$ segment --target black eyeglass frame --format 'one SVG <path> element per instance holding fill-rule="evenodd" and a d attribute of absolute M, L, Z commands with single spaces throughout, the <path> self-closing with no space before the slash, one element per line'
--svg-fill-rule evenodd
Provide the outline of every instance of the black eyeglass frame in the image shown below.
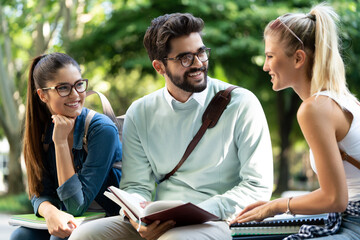
<path fill-rule="evenodd" d="M 182 54 L 179 56 L 172 58 L 164 58 L 164 60 L 173 60 L 175 61 L 180 60 L 181 65 L 185 68 L 192 66 L 194 62 L 195 58 L 195 55 L 201 62 L 205 62 L 208 61 L 211 52 L 211 48 L 202 48 L 196 53 L 190 53 L 192 52 Z M 188 65 L 184 65 L 182 59 L 184 57 L 188 55 L 192 55 L 192 59 L 190 64 Z M 199 54 L 203 52 L 205 52 L 207 57 L 207 59 L 206 60 L 202 60 L 199 58 Z"/>
<path fill-rule="evenodd" d="M 60 97 L 65 97 L 69 96 L 72 92 L 73 87 L 78 93 L 82 93 L 86 91 L 88 86 L 88 79 L 79 79 L 72 85 L 68 83 L 59 84 L 59 85 L 53 87 L 41 88 L 41 89 L 45 91 L 45 90 L 49 90 L 54 89 L 56 90 Z M 61 95 L 58 89 L 64 86 L 70 86 L 70 90 L 68 94 L 66 95 Z M 85 82 L 86 84 L 86 86 L 84 90 L 83 91 L 79 91 L 76 87 L 76 85 L 80 82 Z"/>

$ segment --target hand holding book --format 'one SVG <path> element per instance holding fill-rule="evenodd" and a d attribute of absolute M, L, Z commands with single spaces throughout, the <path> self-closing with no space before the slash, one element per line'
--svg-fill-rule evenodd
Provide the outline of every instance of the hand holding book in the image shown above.
<path fill-rule="evenodd" d="M 136 222 L 136 221 L 143 222 L 146 224 L 150 224 L 158 220 L 160 221 L 160 223 L 172 220 L 176 222 L 176 226 L 180 226 L 203 223 L 207 221 L 218 220 L 218 217 L 191 203 L 185 203 L 181 201 L 156 201 L 149 204 L 144 208 L 140 207 L 140 203 L 144 201 L 118 188 L 112 186 L 107 189 L 111 192 L 105 192 L 104 194 L 112 200 L 118 204 L 126 211 L 129 216 L 129 218 Z"/>
<path fill-rule="evenodd" d="M 12 215 L 9 220 L 9 224 L 15 226 L 22 226 L 30 228 L 39 229 L 48 229 L 48 227 L 46 223 L 46 220 L 42 217 L 38 217 L 34 215 L 36 214 L 21 214 L 17 215 Z M 104 218 L 105 214 L 104 212 L 87 212 L 82 215 L 83 216 L 77 217 L 75 217 L 76 224 L 77 226 L 84 222 L 100 218 Z"/>
<path fill-rule="evenodd" d="M 147 239 L 157 239 L 166 232 L 171 229 L 176 225 L 175 221 L 171 220 L 164 222 L 160 222 L 160 220 L 157 220 L 148 225 L 144 226 L 140 222 L 134 221 L 127 215 L 125 211 L 124 211 L 127 216 L 128 217 L 131 224 L 137 231 L 142 238 Z"/>

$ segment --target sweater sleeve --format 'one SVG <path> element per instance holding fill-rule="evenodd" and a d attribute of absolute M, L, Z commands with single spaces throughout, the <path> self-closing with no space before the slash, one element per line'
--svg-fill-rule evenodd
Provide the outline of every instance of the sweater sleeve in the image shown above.
<path fill-rule="evenodd" d="M 155 189 L 155 180 L 153 172 L 150 164 L 145 152 L 141 141 L 140 140 L 138 130 L 134 123 L 134 117 L 131 110 L 135 108 L 134 106 L 131 106 L 128 111 L 124 122 L 123 133 L 123 163 L 122 167 L 123 171 L 122 181 L 120 183 L 120 188 L 130 193 L 134 193 L 138 194 L 142 196 L 149 202 L 152 198 L 152 193 Z"/>

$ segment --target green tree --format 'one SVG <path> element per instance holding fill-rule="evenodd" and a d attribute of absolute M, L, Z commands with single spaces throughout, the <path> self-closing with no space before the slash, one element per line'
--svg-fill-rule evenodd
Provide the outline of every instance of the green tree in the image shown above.
<path fill-rule="evenodd" d="M 24 183 L 18 179 L 23 179 L 21 168 L 20 159 L 22 151 L 22 132 L 24 121 L 24 106 L 26 95 L 26 73 L 32 57 L 42 54 L 47 51 L 61 50 L 61 46 L 72 40 L 76 39 L 82 36 L 82 29 L 86 21 L 85 0 L 79 0 L 45 1 L 47 0 L 29 1 L 22 0 L 12 1 L 0 1 L 0 87 L 0 126 L 10 145 L 10 149 L 8 185 L 9 193 L 14 194 L 19 193 L 24 191 Z M 56 45 L 56 41 L 61 41 L 61 45 Z"/>
<path fill-rule="evenodd" d="M 135 99 L 163 86 L 163 80 L 153 69 L 142 44 L 143 34 L 152 19 L 162 14 L 176 12 L 188 12 L 205 19 L 204 42 L 211 48 L 210 75 L 229 82 L 249 89 L 257 95 L 263 105 L 269 124 L 273 144 L 276 167 L 278 192 L 288 189 L 289 172 L 299 171 L 289 164 L 295 143 L 304 141 L 296 122 L 296 111 L 300 101 L 291 89 L 274 94 L 271 88 L 270 77 L 262 71 L 264 56 L 263 29 L 269 21 L 286 12 L 307 12 L 313 4 L 320 1 L 296 0 L 287 1 L 251 0 L 122 0 L 63 0 L 57 1 L 35 0 L 31 1 L 19 0 L 2 0 L 0 6 L 0 134 L 5 135 L 10 144 L 10 159 L 9 190 L 15 193 L 23 190 L 23 186 L 18 187 L 21 178 L 20 157 L 26 87 L 27 69 L 31 58 L 44 52 L 65 51 L 82 64 L 83 75 L 90 80 L 90 87 L 106 94 L 109 98 L 117 115 L 123 114 L 131 103 Z M 343 53 L 347 67 L 347 75 L 350 88 L 354 93 L 359 93 L 360 85 L 359 80 L 360 64 L 357 60 L 360 54 L 360 47 L 357 43 L 360 39 L 359 27 L 360 23 L 359 2 L 351 0 L 331 0 L 330 2 L 341 16 L 342 23 L 341 27 L 343 44 Z M 91 104 L 97 105 L 96 101 L 90 100 Z"/>
<path fill-rule="evenodd" d="M 266 107 L 266 112 L 273 129 L 279 129 L 274 131 L 272 135 L 280 136 L 280 176 L 278 185 L 280 191 L 287 189 L 288 175 L 289 170 L 287 153 L 291 147 L 290 135 L 299 101 L 296 95 L 291 92 L 276 94 L 271 93 L 270 84 L 266 84 L 265 80 L 270 78 L 262 71 L 263 51 L 262 30 L 270 19 L 274 19 L 280 14 L 291 10 L 283 4 L 268 4 L 264 1 L 220 1 L 209 0 L 203 1 L 177 1 L 152 0 L 135 5 L 125 4 L 113 12 L 110 19 L 99 26 L 92 26 L 85 30 L 85 34 L 83 38 L 71 44 L 68 49 L 75 56 L 86 64 L 92 63 L 109 62 L 109 75 L 116 79 L 116 74 L 127 74 L 136 68 L 140 73 L 135 81 L 139 82 L 148 75 L 154 76 L 155 72 L 152 67 L 142 44 L 142 40 L 147 27 L 152 19 L 162 14 L 174 12 L 190 12 L 204 19 L 206 26 L 204 30 L 204 41 L 212 50 L 210 66 L 210 74 L 237 85 L 243 86 L 255 92 Z M 124 110 L 128 107 L 134 97 L 128 95 L 135 92 L 127 88 L 122 91 L 117 91 L 117 99 L 111 99 L 112 102 L 120 102 L 125 103 Z M 274 117 L 275 109 L 281 109 Z M 281 128 L 275 126 L 286 126 Z"/>
<path fill-rule="evenodd" d="M 21 141 L 22 119 L 19 113 L 19 106 L 21 103 L 19 93 L 15 87 L 15 76 L 14 72 L 15 68 L 15 63 L 13 59 L 11 48 L 11 36 L 9 32 L 9 25 L 6 17 L 4 13 L 4 7 L 0 4 L 0 30 L 1 34 L 0 43 L 0 83 L 1 87 L 0 110 L 0 124 L 10 145 L 9 164 L 9 192 L 14 193 L 18 193 L 24 191 L 24 186 L 21 181 L 19 185 L 18 179 L 22 177 L 20 162 L 21 148 Z"/>
<path fill-rule="evenodd" d="M 204 19 L 205 23 L 204 40 L 207 45 L 212 48 L 210 64 L 210 74 L 226 81 L 248 88 L 258 96 L 264 107 L 269 122 L 274 148 L 280 150 L 274 151 L 277 164 L 277 193 L 288 189 L 291 151 L 294 151 L 293 144 L 298 141 L 304 142 L 302 135 L 296 121 L 296 112 L 301 101 L 294 92 L 290 90 L 274 93 L 271 88 L 270 77 L 261 70 L 264 60 L 262 32 L 268 22 L 287 12 L 307 12 L 317 1 L 295 0 L 291 1 L 239 0 L 195 0 L 191 1 L 183 0 L 168 1 L 164 0 L 149 0 L 135 3 L 131 1 L 124 2 L 114 9 L 109 19 L 97 25 L 86 25 L 84 38 L 74 42 L 69 46 L 68 50 L 86 65 L 93 66 L 106 63 L 108 72 L 107 79 L 110 83 L 109 94 L 111 102 L 119 103 L 122 108 L 115 111 L 122 113 L 137 96 L 141 96 L 137 91 L 133 89 L 134 85 L 122 88 L 112 87 L 118 85 L 119 80 L 126 82 L 126 77 L 117 77 L 133 73 L 134 69 L 139 72 L 132 81 L 138 83 L 150 76 L 156 76 L 142 44 L 143 36 L 147 27 L 152 19 L 163 14 L 175 12 L 189 12 Z M 356 1 L 344 0 L 331 2 L 335 8 L 343 16 L 345 21 L 352 24 L 343 28 L 346 42 L 359 38 L 356 28 L 359 23 L 359 15 L 356 11 L 359 5 Z M 356 60 L 359 50 L 354 48 L 348 53 L 351 60 L 348 74 L 350 84 L 358 75 L 358 64 Z"/>

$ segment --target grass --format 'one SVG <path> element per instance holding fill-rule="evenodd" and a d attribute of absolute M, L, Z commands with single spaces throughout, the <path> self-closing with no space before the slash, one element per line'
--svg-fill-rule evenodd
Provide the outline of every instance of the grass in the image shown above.
<path fill-rule="evenodd" d="M 30 201 L 27 194 L 25 193 L 21 193 L 23 194 L 15 195 L 1 195 L 0 198 L 0 212 L 4 213 L 15 214 L 33 213 L 33 209 Z"/>

